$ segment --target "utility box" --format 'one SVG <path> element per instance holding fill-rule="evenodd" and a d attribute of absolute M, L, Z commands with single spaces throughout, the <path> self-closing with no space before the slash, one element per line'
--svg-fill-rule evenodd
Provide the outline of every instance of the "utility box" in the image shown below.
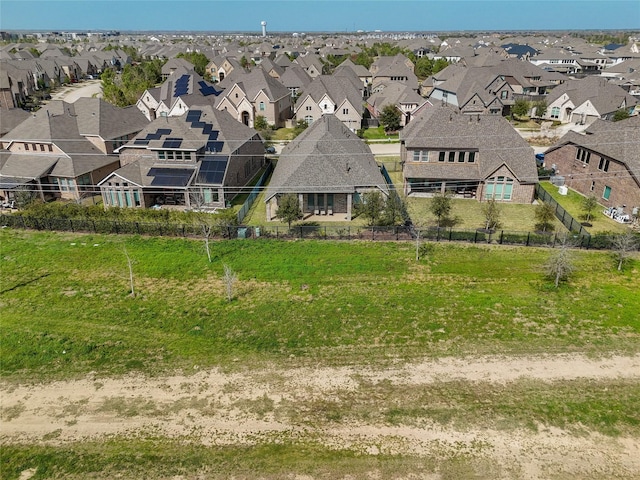
<path fill-rule="evenodd" d="M 561 185 L 558 189 L 558 193 L 561 195 L 567 195 L 568 191 L 568 187 L 565 185 Z"/>

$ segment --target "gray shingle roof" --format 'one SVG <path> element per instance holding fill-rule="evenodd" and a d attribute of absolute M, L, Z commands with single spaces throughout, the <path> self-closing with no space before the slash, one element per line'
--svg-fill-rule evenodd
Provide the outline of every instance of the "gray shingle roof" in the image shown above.
<path fill-rule="evenodd" d="M 369 147 L 333 115 L 324 115 L 309 127 L 283 150 L 278 161 L 265 196 L 265 202 L 277 194 L 291 192 L 300 193 L 307 192 L 352 193 L 359 187 L 376 187 L 388 194 L 388 186 L 382 176 Z"/>
<path fill-rule="evenodd" d="M 401 139 L 408 150 L 420 149 L 439 150 L 478 150 L 477 169 L 478 180 L 487 178 L 503 164 L 509 168 L 520 182 L 537 182 L 538 177 L 532 148 L 528 144 L 503 117 L 495 115 L 465 115 L 452 108 L 442 106 L 426 108 L 421 115 L 416 116 L 401 135 Z M 419 165 L 413 163 L 414 177 L 435 177 L 452 178 L 451 166 L 446 163 L 425 162 Z"/>

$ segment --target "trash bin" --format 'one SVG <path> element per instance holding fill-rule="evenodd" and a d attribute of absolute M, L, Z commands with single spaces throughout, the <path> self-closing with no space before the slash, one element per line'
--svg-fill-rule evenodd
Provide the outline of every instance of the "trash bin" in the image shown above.
<path fill-rule="evenodd" d="M 237 236 L 239 239 L 243 239 L 247 238 L 247 228 L 238 228 L 238 232 Z"/>

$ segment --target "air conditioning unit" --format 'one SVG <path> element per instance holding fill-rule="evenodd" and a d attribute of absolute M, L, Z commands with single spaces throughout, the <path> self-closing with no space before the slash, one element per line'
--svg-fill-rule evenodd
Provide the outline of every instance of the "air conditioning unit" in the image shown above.
<path fill-rule="evenodd" d="M 568 191 L 568 187 L 565 185 L 563 185 L 559 187 L 558 192 L 561 195 L 567 195 Z"/>

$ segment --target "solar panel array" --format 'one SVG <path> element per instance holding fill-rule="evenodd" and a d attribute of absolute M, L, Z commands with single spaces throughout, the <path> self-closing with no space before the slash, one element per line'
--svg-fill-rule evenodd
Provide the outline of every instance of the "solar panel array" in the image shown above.
<path fill-rule="evenodd" d="M 183 187 L 187 186 L 194 172 L 193 169 L 160 168 L 151 168 L 148 173 L 148 176 L 154 177 L 151 182 L 151 186 L 174 187 Z"/>
<path fill-rule="evenodd" d="M 171 149 L 176 148 L 180 148 L 182 142 L 182 138 L 171 138 L 167 137 L 163 143 L 162 148 L 166 148 Z"/>
<path fill-rule="evenodd" d="M 200 89 L 199 89 L 203 96 L 215 95 L 215 96 L 219 95 L 222 91 L 222 90 L 218 91 L 212 86 L 203 81 L 199 81 L 198 84 L 200 85 Z"/>
<path fill-rule="evenodd" d="M 175 82 L 174 97 L 177 97 L 188 94 L 189 87 L 189 83 L 190 75 L 184 74 Z"/>
<path fill-rule="evenodd" d="M 200 165 L 198 176 L 198 183 L 211 184 L 222 184 L 227 167 L 229 156 L 205 156 Z"/>
<path fill-rule="evenodd" d="M 186 121 L 191 123 L 191 128 L 198 128 L 202 129 L 203 134 L 208 135 L 205 152 L 212 153 L 221 152 L 225 142 L 218 140 L 219 132 L 218 130 L 214 130 L 212 125 L 201 121 L 200 118 L 202 114 L 202 110 L 190 110 L 187 114 Z"/>
<path fill-rule="evenodd" d="M 156 130 L 157 131 L 153 133 L 148 133 L 145 138 L 136 139 L 134 142 L 134 145 L 148 145 L 150 140 L 159 140 L 162 136 L 171 134 L 171 129 L 163 129 L 165 128 Z"/>

